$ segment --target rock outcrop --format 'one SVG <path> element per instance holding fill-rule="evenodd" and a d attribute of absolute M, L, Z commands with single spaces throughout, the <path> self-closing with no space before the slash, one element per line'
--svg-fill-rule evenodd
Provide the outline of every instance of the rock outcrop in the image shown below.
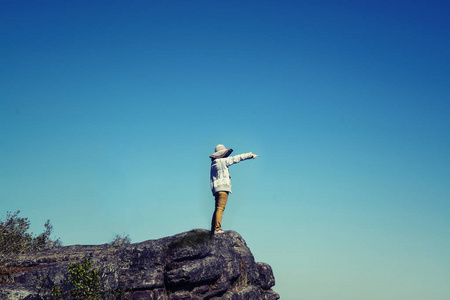
<path fill-rule="evenodd" d="M 129 299 L 153 299 L 164 300 L 187 299 L 279 299 L 279 295 L 270 288 L 276 284 L 271 267 L 264 263 L 256 263 L 253 256 L 242 237 L 233 230 L 211 236 L 208 230 L 196 229 L 191 231 L 160 239 L 120 246 L 107 244 L 94 246 L 80 245 L 62 247 L 19 256 L 3 264 L 1 268 L 0 299 L 51 299 L 50 292 L 53 287 L 68 288 L 63 284 L 67 279 L 69 265 L 79 262 L 88 257 L 92 264 L 92 268 L 99 271 L 102 290 L 112 292 L 105 298 L 114 299 Z"/>

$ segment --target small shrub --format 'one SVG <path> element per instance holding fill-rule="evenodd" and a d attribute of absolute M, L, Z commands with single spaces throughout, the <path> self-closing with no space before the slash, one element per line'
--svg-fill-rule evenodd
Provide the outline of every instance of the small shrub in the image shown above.
<path fill-rule="evenodd" d="M 92 266 L 91 259 L 85 258 L 81 261 L 83 262 L 70 264 L 68 268 L 68 277 L 64 285 L 68 287 L 68 291 L 63 291 L 62 287 L 54 286 L 51 290 L 51 295 L 56 299 L 60 300 L 67 299 L 70 295 L 72 299 L 83 300 L 98 300 L 102 299 L 103 292 L 101 288 L 101 284 L 99 271 L 95 269 L 91 270 Z"/>
<path fill-rule="evenodd" d="M 39 250 L 50 244 L 54 246 L 60 246 L 61 244 L 59 239 L 53 241 L 49 238 L 53 231 L 53 227 L 48 219 L 45 225 L 45 231 L 37 236 L 34 236 L 32 233 L 28 232 L 30 225 L 28 218 L 24 218 L 19 216 L 20 211 L 16 211 L 15 213 L 7 212 L 5 221 L 0 220 L 0 263 L 11 255 L 25 253 L 31 251 Z"/>
<path fill-rule="evenodd" d="M 128 299 L 125 295 L 125 290 L 119 289 L 105 291 L 102 289 L 101 276 L 99 270 L 92 268 L 92 263 L 89 258 L 84 258 L 81 262 L 69 264 L 67 279 L 61 286 L 53 286 L 51 289 L 50 294 L 53 299 L 60 300 L 68 299 L 81 300 L 98 300 L 102 299 L 115 300 L 121 300 Z"/>
<path fill-rule="evenodd" d="M 130 239 L 129 235 L 122 235 L 116 234 L 113 241 L 112 240 L 109 244 L 114 247 L 119 247 L 123 246 L 128 245 L 131 243 L 131 237 Z"/>

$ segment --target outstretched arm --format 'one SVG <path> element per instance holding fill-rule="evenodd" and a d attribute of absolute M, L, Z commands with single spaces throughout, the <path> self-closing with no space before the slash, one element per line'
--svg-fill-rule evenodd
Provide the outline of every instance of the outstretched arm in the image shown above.
<path fill-rule="evenodd" d="M 226 158 L 226 162 L 227 166 L 229 166 L 233 164 L 238 163 L 243 160 L 252 159 L 253 159 L 259 156 L 260 155 L 256 155 L 251 152 L 247 153 L 230 157 Z"/>

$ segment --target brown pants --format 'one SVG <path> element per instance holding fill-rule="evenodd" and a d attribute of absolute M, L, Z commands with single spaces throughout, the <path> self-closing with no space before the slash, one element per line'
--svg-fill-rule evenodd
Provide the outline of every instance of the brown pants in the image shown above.
<path fill-rule="evenodd" d="M 215 198 L 215 209 L 212 220 L 211 231 L 213 231 L 221 229 L 221 223 L 228 197 L 228 193 L 226 192 L 220 191 L 214 194 Z"/>

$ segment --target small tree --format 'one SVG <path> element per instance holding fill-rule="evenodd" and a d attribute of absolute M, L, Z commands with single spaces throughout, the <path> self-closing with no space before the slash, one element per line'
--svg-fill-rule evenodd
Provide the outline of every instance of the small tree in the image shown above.
<path fill-rule="evenodd" d="M 22 218 L 17 215 L 21 212 L 19 210 L 12 215 L 11 212 L 7 212 L 6 219 L 5 221 L 0 220 L 0 253 L 3 258 L 7 256 L 12 253 L 21 253 L 31 248 L 32 244 L 33 238 L 31 234 L 27 232 L 29 228 L 30 224 L 29 220 L 26 218 Z"/>
<path fill-rule="evenodd" d="M 53 242 L 53 246 L 60 246 L 61 244 L 60 240 L 51 241 L 50 236 L 53 230 L 53 227 L 48 219 L 45 225 L 45 231 L 38 236 L 34 236 L 32 233 L 28 232 L 30 225 L 28 218 L 19 217 L 20 210 L 15 212 L 16 213 L 7 212 L 5 221 L 0 220 L 0 263 L 12 254 L 19 254 L 29 252 L 27 251 L 39 250 L 46 246 L 49 242 Z"/>

